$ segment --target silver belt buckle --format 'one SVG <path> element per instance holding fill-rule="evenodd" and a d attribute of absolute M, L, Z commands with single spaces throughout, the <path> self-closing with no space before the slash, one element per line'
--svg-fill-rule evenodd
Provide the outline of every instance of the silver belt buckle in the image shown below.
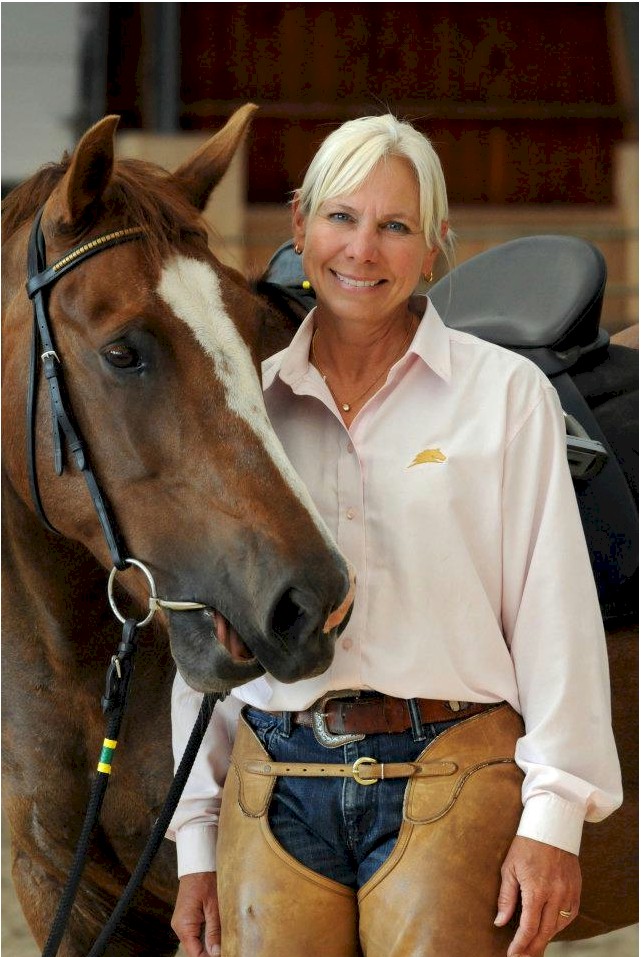
<path fill-rule="evenodd" d="M 344 733 L 335 734 L 329 731 L 326 720 L 325 707 L 328 701 L 338 699 L 360 698 L 360 691 L 354 690 L 327 692 L 316 702 L 312 710 L 312 727 L 313 733 L 318 743 L 328 748 L 336 748 L 354 742 L 364 740 L 366 734 Z"/>

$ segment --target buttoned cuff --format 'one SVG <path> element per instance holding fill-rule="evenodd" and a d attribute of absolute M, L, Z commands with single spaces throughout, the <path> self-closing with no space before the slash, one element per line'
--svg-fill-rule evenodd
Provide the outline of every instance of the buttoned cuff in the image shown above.
<path fill-rule="evenodd" d="M 580 847 L 584 820 L 584 810 L 582 806 L 568 801 L 553 793 L 541 793 L 532 796 L 525 803 L 518 830 L 518 835 L 552 845 L 569 852 L 578 855 Z"/>
<path fill-rule="evenodd" d="M 177 855 L 177 870 L 179 878 L 187 874 L 193 873 L 208 872 L 216 870 L 216 850 L 217 826 L 212 824 L 201 824 L 179 828 L 175 835 Z"/>

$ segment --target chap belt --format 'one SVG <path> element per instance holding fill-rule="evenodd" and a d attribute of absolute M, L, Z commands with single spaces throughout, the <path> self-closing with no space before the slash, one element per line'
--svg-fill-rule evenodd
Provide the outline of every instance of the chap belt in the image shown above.
<path fill-rule="evenodd" d="M 357 696 L 358 692 L 344 691 L 327 694 L 306 711 L 291 712 L 292 723 L 314 728 L 320 716 L 329 735 L 398 733 L 408 730 L 413 727 L 411 707 L 416 707 L 422 723 L 426 724 L 453 720 L 471 716 L 495 707 L 499 702 L 489 704 L 416 698 L 408 700 L 380 694 Z"/>

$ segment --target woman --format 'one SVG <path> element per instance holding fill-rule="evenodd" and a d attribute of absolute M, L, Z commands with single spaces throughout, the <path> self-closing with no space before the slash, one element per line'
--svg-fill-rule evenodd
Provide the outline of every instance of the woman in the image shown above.
<path fill-rule="evenodd" d="M 516 355 L 445 327 L 428 299 L 413 294 L 422 277 L 428 281 L 439 253 L 448 258 L 451 243 L 443 170 L 429 141 L 407 124 L 385 115 L 347 122 L 324 141 L 293 201 L 293 236 L 318 302 L 288 348 L 263 365 L 265 401 L 272 423 L 345 556 L 356 567 L 357 595 L 353 613 L 326 674 L 287 686 L 266 677 L 236 690 L 219 711 L 174 822 L 181 882 L 173 925 L 190 957 L 220 952 L 215 850 L 220 796 L 234 737 L 236 744 L 221 814 L 219 843 L 223 957 L 351 957 L 540 956 L 550 939 L 577 916 L 581 882 L 578 855 L 583 820 L 601 820 L 621 803 L 620 776 L 610 725 L 607 662 L 599 608 L 567 463 L 563 419 L 555 391 L 534 366 Z M 180 756 L 200 701 L 178 677 L 173 710 L 176 752 Z M 198 942 L 204 925 L 206 950 Z"/>

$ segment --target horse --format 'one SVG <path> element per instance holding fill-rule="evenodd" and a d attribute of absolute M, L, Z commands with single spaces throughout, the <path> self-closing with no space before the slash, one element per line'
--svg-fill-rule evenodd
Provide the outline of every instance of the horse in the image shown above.
<path fill-rule="evenodd" d="M 327 667 L 336 635 L 349 613 L 350 577 L 268 427 L 258 385 L 259 360 L 287 344 L 297 324 L 282 302 L 216 261 L 207 248 L 200 212 L 246 132 L 253 108 L 247 106 L 171 176 L 149 164 L 113 159 L 114 117 L 101 121 L 84 136 L 70 160 L 42 171 L 9 196 L 4 212 L 3 301 L 5 383 L 3 468 L 5 583 L 3 800 L 12 835 L 13 878 L 34 938 L 42 945 L 68 870 L 102 733 L 99 703 L 105 665 L 120 636 L 104 596 L 105 575 L 112 563 L 77 468 L 71 465 L 61 479 L 51 461 L 51 418 L 42 386 L 36 424 L 37 473 L 47 528 L 34 505 L 26 461 L 25 380 L 32 320 L 25 290 L 27 237 L 37 210 L 44 204 L 43 226 L 49 257 L 64 260 L 73 244 L 123 229 L 142 233 L 83 262 L 51 289 L 49 304 L 56 333 L 56 351 L 67 372 L 67 390 L 93 462 L 129 549 L 149 566 L 164 596 L 208 607 L 184 612 L 164 610 L 141 632 L 139 660 L 107 797 L 61 954 L 72 957 L 86 954 L 124 886 L 171 777 L 169 706 L 175 663 L 197 689 L 222 691 L 267 670 L 289 681 Z M 562 937 L 570 940 L 602 933 L 635 922 L 631 830 L 637 811 L 630 791 L 623 809 L 601 825 L 587 826 L 583 848 L 584 894 L 581 913 Z M 172 954 L 177 947 L 169 922 L 176 891 L 174 851 L 165 845 L 110 946 L 109 955 Z M 609 636 L 614 696 L 614 721 L 625 768 L 636 767 L 629 681 L 633 673 L 633 631 L 625 626 Z M 117 578 L 137 614 L 145 614 L 145 581 L 132 571 Z"/>
<path fill-rule="evenodd" d="M 161 598 L 159 611 L 139 633 L 138 662 L 108 789 L 61 954 L 70 957 L 86 955 L 134 867 L 171 780 L 170 693 L 176 664 L 195 689 L 219 693 L 268 671 L 289 682 L 324 672 L 331 662 L 336 637 L 347 620 L 353 587 L 351 573 L 269 425 L 260 388 L 260 359 L 280 346 L 278 325 L 243 277 L 221 265 L 209 251 L 201 211 L 246 133 L 253 108 L 249 104 L 172 176 L 143 162 L 114 160 L 115 117 L 105 118 L 85 134 L 71 157 L 40 171 L 9 195 L 3 210 L 3 453 L 2 457 L 4 614 L 3 665 L 3 803 L 12 838 L 12 878 L 35 941 L 43 945 L 68 873 L 104 732 L 100 705 L 106 667 L 120 640 L 120 626 L 108 602 L 107 573 L 116 570 L 113 603 L 125 621 L 149 618 L 147 589 Z M 166 842 L 107 953 L 171 955 L 178 945 L 169 925 L 177 888 L 173 848 Z M 34 242 L 42 260 L 29 292 L 49 315 L 53 341 L 39 346 L 44 374 L 34 381 L 33 424 L 25 417 L 31 349 L 35 347 L 32 311 L 25 282 Z M 116 558 L 85 486 L 87 463 L 123 545 Z M 52 375 L 59 384 L 50 404 L 47 381 Z M 33 476 L 29 469 L 29 445 L 34 449 Z M 84 440 L 80 453 L 70 434 Z"/>

